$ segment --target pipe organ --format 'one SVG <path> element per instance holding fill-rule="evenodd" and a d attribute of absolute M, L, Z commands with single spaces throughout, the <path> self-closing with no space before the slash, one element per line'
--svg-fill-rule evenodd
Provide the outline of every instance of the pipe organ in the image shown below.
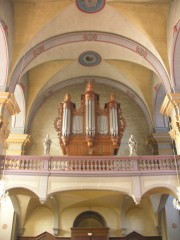
<path fill-rule="evenodd" d="M 82 155 L 116 155 L 120 146 L 122 136 L 126 126 L 126 122 L 122 115 L 120 104 L 116 102 L 115 97 L 112 93 L 109 102 L 105 104 L 104 109 L 101 109 L 99 103 L 99 95 L 94 92 L 94 87 L 92 83 L 87 83 L 85 93 L 81 95 L 81 105 L 79 109 L 76 109 L 76 105 L 72 102 L 69 94 L 65 94 L 64 101 L 60 105 L 58 112 L 58 116 L 54 122 L 54 126 L 57 132 L 59 138 L 59 142 L 64 154 L 69 156 Z"/>

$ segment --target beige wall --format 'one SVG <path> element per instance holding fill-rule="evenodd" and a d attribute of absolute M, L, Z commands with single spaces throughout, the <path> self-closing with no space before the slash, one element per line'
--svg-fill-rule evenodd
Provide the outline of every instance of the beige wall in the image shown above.
<path fill-rule="evenodd" d="M 29 216 L 25 225 L 25 230 L 24 235 L 27 236 L 36 236 L 46 231 L 52 234 L 53 234 L 53 214 L 50 209 L 46 208 L 48 207 L 41 206 L 33 210 Z"/>
<path fill-rule="evenodd" d="M 75 85 L 57 92 L 47 99 L 37 112 L 34 117 L 31 127 L 32 145 L 27 149 L 26 154 L 33 155 L 43 155 L 43 142 L 47 134 L 49 134 L 52 140 L 51 151 L 51 155 L 62 155 L 58 141 L 57 133 L 54 128 L 53 123 L 57 115 L 58 106 L 60 101 L 62 103 L 65 93 L 70 93 L 72 97 L 72 101 L 76 103 L 76 108 L 78 109 L 80 105 L 80 97 L 84 90 L 85 89 L 84 85 Z M 124 134 L 119 152 L 119 155 L 129 155 L 128 140 L 131 134 L 133 134 L 137 142 L 138 146 L 138 155 L 147 155 L 151 154 L 149 149 L 145 148 L 145 142 L 147 138 L 149 133 L 145 118 L 143 112 L 133 99 L 130 99 L 126 94 L 122 93 L 115 89 L 103 85 L 95 84 L 95 90 L 100 96 L 100 102 L 101 108 L 104 108 L 104 103 L 109 101 L 109 96 L 114 91 L 117 97 L 117 101 L 121 103 L 123 115 L 127 122 L 127 127 Z"/>

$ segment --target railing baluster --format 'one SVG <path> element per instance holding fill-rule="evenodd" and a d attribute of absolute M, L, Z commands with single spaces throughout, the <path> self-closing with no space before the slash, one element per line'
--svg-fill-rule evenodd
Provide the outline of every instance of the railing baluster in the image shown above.
<path fill-rule="evenodd" d="M 158 171 L 158 173 L 163 173 L 167 174 L 167 171 L 173 172 L 174 175 L 177 167 L 178 171 L 180 170 L 180 157 L 179 155 L 174 158 L 174 156 L 137 156 L 133 157 L 127 156 L 128 157 L 111 156 L 107 156 L 103 157 L 99 156 L 89 156 L 67 157 L 63 156 L 57 157 L 49 157 L 45 156 L 41 157 L 33 156 L 7 156 L 4 165 L 4 156 L 1 156 L 0 165 L 0 170 L 6 169 L 7 172 L 8 170 L 15 171 L 22 171 L 22 173 L 28 171 L 42 171 L 56 172 L 57 173 L 63 171 L 81 171 L 81 173 L 88 171 L 95 172 L 108 172 L 112 174 L 114 170 L 114 172 L 123 172 L 123 174 L 126 172 L 136 173 L 147 172 L 151 173 Z"/>

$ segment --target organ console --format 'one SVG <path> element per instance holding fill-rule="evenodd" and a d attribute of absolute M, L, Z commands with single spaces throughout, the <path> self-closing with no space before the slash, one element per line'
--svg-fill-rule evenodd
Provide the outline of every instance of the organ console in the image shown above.
<path fill-rule="evenodd" d="M 116 155 L 120 146 L 122 136 L 124 131 L 126 127 L 126 122 L 122 115 L 120 104 L 116 102 L 115 95 L 112 94 L 108 103 L 106 103 L 104 109 L 101 109 L 99 103 L 99 95 L 94 92 L 94 87 L 93 83 L 89 82 L 86 87 L 85 93 L 81 95 L 81 105 L 79 109 L 76 109 L 76 105 L 71 100 L 71 96 L 68 94 L 65 95 L 64 100 L 60 105 L 58 112 L 58 116 L 54 122 L 54 126 L 57 132 L 59 138 L 59 142 L 64 154 L 69 156 L 84 155 Z"/>

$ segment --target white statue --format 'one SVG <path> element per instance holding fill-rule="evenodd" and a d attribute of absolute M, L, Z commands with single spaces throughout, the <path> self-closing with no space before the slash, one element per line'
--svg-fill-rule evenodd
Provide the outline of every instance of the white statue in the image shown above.
<path fill-rule="evenodd" d="M 45 139 L 44 142 L 44 153 L 45 155 L 49 155 L 50 151 L 50 147 L 52 142 L 48 134 L 47 134 Z"/>
<path fill-rule="evenodd" d="M 134 154 L 134 156 L 138 154 L 136 152 L 137 148 L 137 144 L 132 134 L 131 137 L 130 137 L 128 142 L 130 154 L 130 156 L 133 156 Z"/>

